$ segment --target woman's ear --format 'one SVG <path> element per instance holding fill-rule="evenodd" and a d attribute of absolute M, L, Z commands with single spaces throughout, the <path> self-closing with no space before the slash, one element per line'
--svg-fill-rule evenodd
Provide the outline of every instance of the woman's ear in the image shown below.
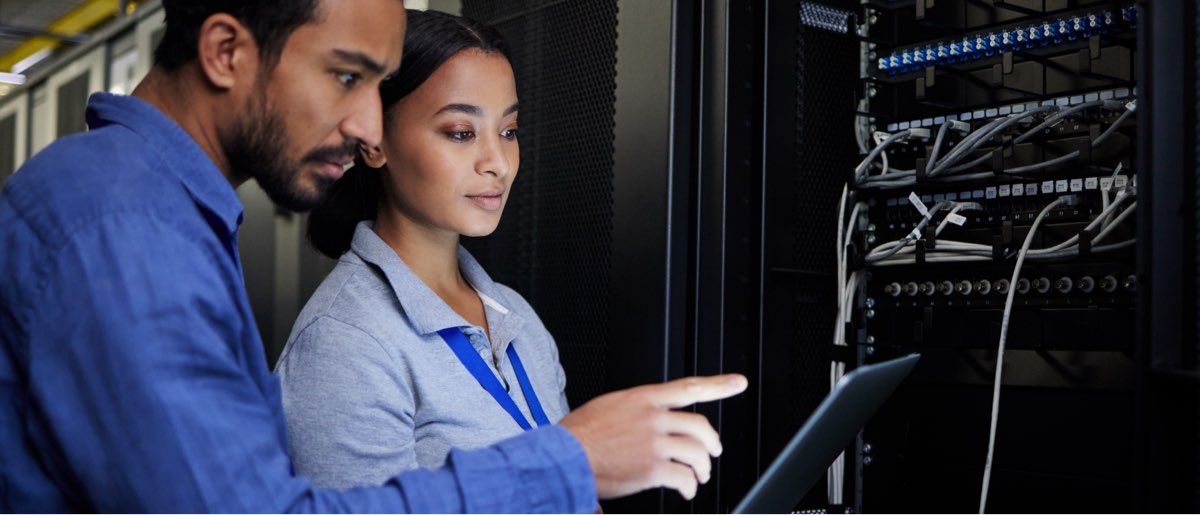
<path fill-rule="evenodd" d="M 387 162 L 386 157 L 379 146 L 374 146 L 360 145 L 359 150 L 366 165 L 372 168 L 382 168 Z"/>

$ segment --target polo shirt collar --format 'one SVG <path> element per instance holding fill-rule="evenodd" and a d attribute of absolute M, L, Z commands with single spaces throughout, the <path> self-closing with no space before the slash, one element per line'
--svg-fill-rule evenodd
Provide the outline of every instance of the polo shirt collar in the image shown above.
<path fill-rule="evenodd" d="M 472 326 L 428 287 L 374 231 L 372 221 L 362 221 L 357 225 L 351 244 L 351 251 L 364 261 L 376 266 L 382 271 L 413 328 L 421 335 L 426 336 L 446 328 Z M 484 305 L 493 347 L 502 351 L 519 333 L 525 321 L 513 310 L 513 306 L 505 304 L 496 284 L 467 250 L 460 246 L 458 250 L 459 267 L 464 276 L 479 294 Z"/>

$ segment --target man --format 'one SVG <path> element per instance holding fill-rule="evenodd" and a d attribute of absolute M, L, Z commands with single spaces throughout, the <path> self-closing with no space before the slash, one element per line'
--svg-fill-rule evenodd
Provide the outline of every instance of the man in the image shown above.
<path fill-rule="evenodd" d="M 559 426 L 538 429 L 486 449 L 453 453 L 444 468 L 403 473 L 382 486 L 341 492 L 317 490 L 291 470 L 277 381 L 268 371 L 243 286 L 236 238 L 242 212 L 234 187 L 253 177 L 279 204 L 296 210 L 313 206 L 360 145 L 377 145 L 382 131 L 377 86 L 400 62 L 405 16 L 401 0 L 165 1 L 167 30 L 152 72 L 130 97 L 94 95 L 87 110 L 91 132 L 63 139 L 30 160 L 0 194 L 0 426 L 0 510 L 24 512 L 93 511 L 111 512 L 454 511 L 594 511 L 597 500 L 661 485 L 690 497 L 710 473 L 710 456 L 721 453 L 719 438 L 702 416 L 669 409 L 734 395 L 746 386 L 740 375 L 688 379 L 603 395 L 565 417 Z"/>

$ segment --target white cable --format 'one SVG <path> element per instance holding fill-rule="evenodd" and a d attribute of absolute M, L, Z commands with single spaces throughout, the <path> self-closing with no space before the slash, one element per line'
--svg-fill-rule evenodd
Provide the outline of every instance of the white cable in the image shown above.
<path fill-rule="evenodd" d="M 865 174 L 869 166 L 889 145 L 898 140 L 908 137 L 913 132 L 910 130 L 905 130 L 894 134 L 890 135 L 869 152 L 867 156 L 855 169 L 854 176 L 855 183 L 859 181 Z"/>
<path fill-rule="evenodd" d="M 845 310 L 846 274 L 846 244 L 850 227 L 845 226 L 845 208 L 849 193 L 848 184 L 844 186 L 838 208 L 836 249 L 837 269 L 836 274 L 838 307 L 833 345 L 844 345 Z M 837 471 L 835 466 L 830 466 L 827 478 L 827 497 L 831 499 L 835 496 L 835 492 L 840 492 Z M 836 361 L 830 361 L 830 391 L 834 388 L 838 379 L 838 365 Z"/>
<path fill-rule="evenodd" d="M 1100 242 L 1104 239 L 1118 226 L 1135 211 L 1137 203 L 1135 202 L 1129 205 L 1122 213 L 1115 218 L 1093 238 L 1093 244 Z"/>
<path fill-rule="evenodd" d="M 1128 197 L 1128 193 L 1124 189 L 1117 194 L 1115 199 L 1105 208 L 1085 227 L 1084 231 L 1091 231 L 1098 226 L 1107 225 L 1106 220 L 1110 218 L 1111 213 Z M 1077 234 L 1060 243 L 1050 248 L 1032 250 L 1032 254 L 1056 252 L 1077 245 L 1079 238 Z"/>
<path fill-rule="evenodd" d="M 1012 287 L 1008 291 L 1002 318 L 1000 336 L 997 353 L 996 370 L 993 389 L 992 410 L 987 454 L 983 478 L 979 509 L 980 514 L 985 512 L 990 483 L 993 460 L 999 408 L 1001 378 L 1007 334 L 1016 288 Z M 1045 207 L 1038 215 L 1033 223 L 1017 256 L 1017 260 L 1010 283 L 1015 285 L 1019 279 L 1020 272 L 1027 253 L 1039 226 L 1050 211 L 1064 203 L 1064 198 L 1059 198 Z"/>

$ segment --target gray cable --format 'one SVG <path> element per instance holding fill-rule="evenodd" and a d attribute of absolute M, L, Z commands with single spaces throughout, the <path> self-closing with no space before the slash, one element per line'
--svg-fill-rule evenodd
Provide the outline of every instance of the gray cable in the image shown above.
<path fill-rule="evenodd" d="M 1013 144 L 1018 144 L 1023 142 L 1044 129 L 1056 123 L 1065 117 L 1088 108 L 1102 106 L 1105 102 L 1101 100 L 1096 100 L 1075 105 L 1063 110 L 1056 114 L 1048 117 L 1040 124 L 1014 139 Z"/>
<path fill-rule="evenodd" d="M 1126 121 L 1129 117 L 1133 115 L 1134 111 L 1126 109 L 1108 129 L 1097 137 L 1091 144 L 1091 148 L 1097 148 Z"/>
<path fill-rule="evenodd" d="M 914 240 L 910 234 L 899 240 L 895 246 L 879 256 L 872 256 L 868 254 L 866 258 L 866 263 L 871 263 L 889 258 L 897 253 Z M 948 203 L 943 201 L 935 204 L 929 211 L 928 216 L 924 217 L 912 231 L 919 233 L 925 228 L 936 214 L 939 211 Z"/>
<path fill-rule="evenodd" d="M 939 173 L 958 159 L 976 150 L 985 142 L 989 140 L 992 136 L 1001 132 L 1015 124 L 1031 116 L 1050 110 L 1051 106 L 1042 106 L 1029 110 L 1019 114 L 1000 119 L 1001 123 L 997 124 L 989 129 L 977 138 L 967 148 L 960 144 L 947 158 L 946 162 L 938 165 L 935 169 L 930 172 L 930 176 L 935 175 Z"/>
<path fill-rule="evenodd" d="M 1073 152 L 1048 160 L 1028 165 L 1010 169 L 1005 169 L 1002 173 L 1009 174 L 1019 174 L 1037 171 L 1063 163 L 1075 160 L 1081 155 L 1080 151 L 1073 151 Z"/>
<path fill-rule="evenodd" d="M 854 176 L 855 182 L 859 181 L 869 165 L 875 160 L 884 149 L 892 143 L 899 139 L 907 137 L 911 134 L 911 130 L 905 130 L 890 136 L 875 147 L 861 163 L 856 167 Z"/>
<path fill-rule="evenodd" d="M 953 122 L 948 120 L 942 124 L 937 133 L 935 140 L 928 162 L 930 164 L 936 163 L 939 156 L 941 146 L 944 140 L 946 132 Z"/>
<path fill-rule="evenodd" d="M 984 513 L 986 505 L 990 483 L 998 418 L 1001 380 L 1005 347 L 1016 288 L 1009 288 L 1002 317 L 1000 336 L 996 358 L 996 368 L 993 389 L 992 410 L 988 446 L 979 507 L 979 513 Z M 1016 285 L 1027 253 L 1039 226 L 1051 210 L 1064 203 L 1063 198 L 1058 198 L 1043 209 L 1035 219 L 1017 256 L 1017 260 L 1010 283 Z"/>

